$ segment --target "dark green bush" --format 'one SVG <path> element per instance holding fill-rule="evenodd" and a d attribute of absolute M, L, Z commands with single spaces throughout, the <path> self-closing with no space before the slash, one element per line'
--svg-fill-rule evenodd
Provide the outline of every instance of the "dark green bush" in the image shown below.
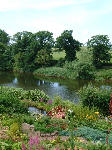
<path fill-rule="evenodd" d="M 74 72 L 76 77 L 74 78 L 81 79 L 94 79 L 95 75 L 94 77 L 94 70 L 95 70 L 93 65 L 91 64 L 93 63 L 88 62 L 84 61 L 86 62 L 78 61 L 73 61 L 71 62 L 65 62 L 64 68 L 68 69 L 70 71 Z"/>
<path fill-rule="evenodd" d="M 74 72 L 75 70 L 77 74 L 77 78 L 80 79 L 94 79 L 94 68 L 92 64 L 87 62 L 77 62 L 75 66 L 74 67 Z"/>
<path fill-rule="evenodd" d="M 12 95 L 14 94 L 9 93 L 11 94 L 7 93 L 1 93 L 0 96 L 0 113 L 10 113 L 8 114 L 17 113 L 26 113 L 27 111 L 27 107 L 25 107 L 25 105 L 16 97 Z"/>
<path fill-rule="evenodd" d="M 60 58 L 57 62 L 56 66 L 59 67 L 63 67 L 64 63 L 65 63 L 65 59 L 64 58 Z"/>
<path fill-rule="evenodd" d="M 109 107 L 110 97 L 111 91 L 104 88 L 103 89 L 101 88 L 95 87 L 90 84 L 91 85 L 86 86 L 88 87 L 85 86 L 80 90 L 79 91 L 80 98 L 82 102 L 83 106 L 89 106 L 91 109 L 93 106 L 98 108 L 101 112 L 105 114 L 109 114 Z"/>

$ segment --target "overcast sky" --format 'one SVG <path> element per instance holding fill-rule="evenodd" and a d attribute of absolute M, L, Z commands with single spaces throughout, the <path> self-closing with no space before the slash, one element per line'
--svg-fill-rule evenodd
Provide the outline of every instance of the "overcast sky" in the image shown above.
<path fill-rule="evenodd" d="M 99 34 L 104 34 L 108 35 L 111 39 L 111 43 L 112 41 L 112 0 L 0 0 L 0 29 L 4 30 L 10 35 L 12 35 L 18 32 L 24 31 L 37 32 L 43 30 L 47 30 L 51 32 L 53 32 L 53 34 L 55 38 L 61 34 L 64 30 L 73 30 L 73 35 L 75 39 L 80 41 L 81 42 L 85 43 L 91 36 Z"/>

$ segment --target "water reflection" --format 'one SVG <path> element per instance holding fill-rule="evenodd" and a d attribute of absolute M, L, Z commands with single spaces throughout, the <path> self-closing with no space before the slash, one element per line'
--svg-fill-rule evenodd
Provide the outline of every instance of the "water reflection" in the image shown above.
<path fill-rule="evenodd" d="M 13 84 L 18 84 L 18 79 L 16 77 L 13 81 Z"/>
<path fill-rule="evenodd" d="M 79 99 L 78 100 L 77 92 L 80 88 L 89 83 L 89 81 L 79 80 L 69 80 L 57 79 L 45 78 L 34 76 L 33 75 L 29 73 L 25 74 L 19 74 L 17 73 L 15 74 L 7 72 L 0 72 L 0 85 L 8 86 L 13 87 L 22 88 L 27 90 L 30 89 L 38 89 L 42 90 L 48 95 L 52 98 L 55 96 L 59 95 L 60 96 L 64 99 L 66 99 L 74 101 L 77 103 Z M 108 81 L 110 82 L 95 82 L 91 83 L 102 88 L 106 87 L 107 89 L 111 89 L 112 83 L 112 81 Z"/>

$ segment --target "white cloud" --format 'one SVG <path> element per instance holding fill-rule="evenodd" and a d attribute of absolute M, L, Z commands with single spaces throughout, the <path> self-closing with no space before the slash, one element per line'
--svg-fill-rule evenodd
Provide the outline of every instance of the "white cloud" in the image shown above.
<path fill-rule="evenodd" d="M 85 42 L 87 41 L 87 39 L 96 34 L 101 34 L 103 30 L 106 34 L 110 33 L 110 32 L 109 28 L 108 30 L 102 25 L 104 24 L 100 24 L 100 18 L 104 15 L 108 16 L 109 15 L 107 14 L 112 12 L 111 4 L 111 0 L 108 0 L 108 3 L 101 3 L 100 8 L 99 5 L 96 7 L 92 7 L 92 3 L 97 5 L 97 1 L 95 0 L 4 0 L 0 0 L 0 12 L 4 11 L 5 13 L 2 14 L 7 14 L 9 13 L 11 15 L 6 15 L 6 18 L 3 18 L 0 23 L 0 28 L 4 29 L 11 35 L 17 32 L 20 32 L 26 30 L 26 31 L 37 32 L 40 30 L 47 30 L 51 32 L 53 32 L 55 38 L 61 34 L 65 29 L 70 30 L 74 30 L 73 35 L 75 39 Z M 7 16 L 12 16 L 10 17 L 16 16 L 15 20 L 13 19 L 8 18 Z M 39 13 L 35 13 L 31 11 L 34 10 L 40 10 Z M 65 9 L 54 9 L 56 8 L 63 7 L 66 6 Z M 13 10 L 15 14 L 16 15 L 12 15 L 12 12 L 10 13 L 11 10 Z M 26 15 L 27 11 L 29 15 L 30 13 L 30 17 Z M 17 9 L 20 13 L 16 12 Z M 25 8 L 26 12 L 24 13 Z M 85 4 L 87 5 L 82 5 Z M 69 6 L 71 7 L 66 7 Z"/>
<path fill-rule="evenodd" d="M 94 0 L 4 0 L 0 2 L 0 11 L 5 11 L 16 10 L 27 9 L 31 9 L 46 10 L 51 9 L 64 6 L 73 5 L 77 5 L 91 2 Z"/>

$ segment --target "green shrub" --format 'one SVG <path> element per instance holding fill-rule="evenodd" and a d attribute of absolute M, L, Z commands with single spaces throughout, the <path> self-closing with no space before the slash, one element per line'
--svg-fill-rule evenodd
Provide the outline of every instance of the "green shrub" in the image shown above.
<path fill-rule="evenodd" d="M 31 100 L 34 101 L 38 101 L 39 102 L 41 98 L 43 101 L 43 102 L 47 102 L 47 101 L 49 98 L 44 92 L 37 89 L 34 90 L 26 90 L 28 91 L 23 90 L 25 91 L 21 93 L 22 98 L 25 99 Z"/>
<path fill-rule="evenodd" d="M 56 66 L 59 67 L 63 67 L 64 63 L 65 63 L 65 59 L 64 58 L 60 58 L 57 62 Z"/>
<path fill-rule="evenodd" d="M 20 113 L 27 112 L 27 104 L 23 103 L 22 99 L 23 100 L 25 99 L 35 101 L 37 102 L 40 102 L 40 99 L 43 100 L 41 101 L 46 103 L 49 98 L 43 91 L 37 90 L 28 90 L 28 91 L 21 89 L 16 88 L 4 87 L 0 87 L 0 113 L 5 113 L 3 112 L 10 113 L 16 113 L 16 112 Z"/>
<path fill-rule="evenodd" d="M 16 88 L 6 87 L 0 87 L 0 93 L 3 94 L 10 94 L 14 97 L 21 100 L 26 99 L 34 101 L 40 101 L 41 98 L 42 100 L 43 98 L 44 102 L 48 102 L 47 101 L 49 98 L 44 92 L 39 90 L 40 89 L 30 90 L 24 90 L 20 88 Z"/>
<path fill-rule="evenodd" d="M 11 94 L 7 93 L 3 93 L 1 94 L 0 95 L 0 113 L 9 113 L 10 114 L 18 112 L 19 113 L 23 113 L 27 112 L 27 109 L 23 103 L 17 98 L 12 95 L 14 94 L 9 93 Z"/>
<path fill-rule="evenodd" d="M 80 79 L 94 79 L 94 68 L 92 64 L 87 62 L 77 62 L 75 66 L 74 65 L 74 70 L 75 70 L 77 74 L 77 78 Z"/>
<path fill-rule="evenodd" d="M 86 86 L 88 87 L 85 86 L 80 90 L 79 91 L 80 98 L 83 105 L 84 106 L 89 106 L 91 109 L 93 106 L 98 108 L 102 113 L 107 114 L 109 113 L 109 107 L 110 97 L 111 91 L 104 88 L 104 89 L 96 87 L 95 87 L 90 84 L 91 85 Z"/>
<path fill-rule="evenodd" d="M 103 69 L 99 69 L 101 70 L 97 70 L 95 73 L 95 79 L 98 80 L 109 80 L 110 79 L 111 81 L 112 77 L 112 69 L 107 69 L 109 70 Z"/>
<path fill-rule="evenodd" d="M 52 59 L 52 55 L 49 53 L 51 52 L 45 49 L 43 49 L 39 51 L 38 52 L 35 59 L 35 63 L 38 67 L 49 66 L 50 66 L 51 61 Z"/>
<path fill-rule="evenodd" d="M 88 62 L 76 61 L 72 61 L 74 62 L 66 62 L 64 66 L 65 68 L 73 72 L 75 72 L 76 78 L 79 79 L 94 79 L 94 65 L 93 67 L 92 63 Z"/>
<path fill-rule="evenodd" d="M 31 125 L 35 122 L 35 117 L 30 116 L 28 115 L 24 115 L 23 120 L 23 122 L 27 123 Z"/>
<path fill-rule="evenodd" d="M 21 99 L 21 94 L 23 91 L 23 89 L 19 88 L 14 88 L 2 86 L 0 88 L 0 94 L 4 94 L 2 93 L 7 94 L 5 93 L 10 94 L 17 98 Z"/>

